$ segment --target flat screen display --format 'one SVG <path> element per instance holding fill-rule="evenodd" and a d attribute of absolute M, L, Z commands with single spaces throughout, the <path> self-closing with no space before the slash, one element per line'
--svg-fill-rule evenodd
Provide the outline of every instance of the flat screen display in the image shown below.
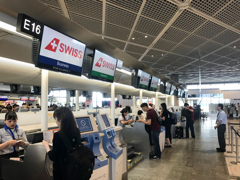
<path fill-rule="evenodd" d="M 46 26 L 44 26 L 43 33 L 40 50 L 38 61 L 35 66 L 45 69 L 76 75 L 81 75 L 82 69 L 83 57 L 84 57 L 86 45 L 83 43 L 77 40 L 65 35 Z"/>
<path fill-rule="evenodd" d="M 147 91 L 148 87 L 150 78 L 150 74 L 147 73 L 142 71 L 141 76 L 139 82 L 139 86 L 137 87 L 144 89 L 146 89 Z"/>
<path fill-rule="evenodd" d="M 93 131 L 93 130 L 90 119 L 89 117 L 83 117 L 79 118 L 76 118 L 76 121 L 79 129 L 81 133 L 89 131 Z"/>
<path fill-rule="evenodd" d="M 188 98 L 188 92 L 185 92 L 185 98 Z"/>
<path fill-rule="evenodd" d="M 171 88 L 171 84 L 167 83 L 166 82 L 165 94 L 168 94 L 169 96 Z"/>
<path fill-rule="evenodd" d="M 37 99 L 34 97 L 29 97 L 29 99 L 27 100 L 31 101 L 35 101 Z"/>
<path fill-rule="evenodd" d="M 106 127 L 110 127 L 109 119 L 108 119 L 107 115 L 101 115 L 102 118 L 104 122 Z"/>
<path fill-rule="evenodd" d="M 171 88 L 170 95 L 174 95 L 174 94 L 176 87 L 172 85 Z"/>
<path fill-rule="evenodd" d="M 0 101 L 7 101 L 8 100 L 8 96 L 0 96 Z"/>
<path fill-rule="evenodd" d="M 180 89 L 178 89 L 178 97 L 181 98 L 183 93 L 184 92 Z"/>
<path fill-rule="evenodd" d="M 103 80 L 103 81 L 112 82 L 114 81 L 114 77 L 117 63 L 118 60 L 108 55 L 97 50 L 95 50 L 93 62 L 92 67 L 91 75 L 90 77 L 94 79 Z"/>
<path fill-rule="evenodd" d="M 156 77 L 152 76 L 151 83 L 149 89 L 151 91 L 157 91 L 158 84 L 160 79 Z"/>
<path fill-rule="evenodd" d="M 22 97 L 21 96 L 20 101 L 27 101 L 28 99 L 28 97 Z"/>
<path fill-rule="evenodd" d="M 123 63 L 123 61 L 119 60 L 117 62 L 117 67 L 118 69 L 122 69 Z"/>

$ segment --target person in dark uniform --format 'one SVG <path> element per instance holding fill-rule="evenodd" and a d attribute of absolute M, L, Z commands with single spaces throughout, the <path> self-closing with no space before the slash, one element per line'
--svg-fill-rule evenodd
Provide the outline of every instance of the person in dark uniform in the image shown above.
<path fill-rule="evenodd" d="M 53 148 L 54 149 L 50 150 L 48 141 L 43 140 L 42 145 L 45 147 L 48 154 L 50 160 L 53 161 L 53 179 L 56 180 L 66 180 L 67 178 L 67 173 L 66 168 L 67 170 L 67 164 L 64 160 L 67 156 L 67 149 L 64 144 L 59 134 L 59 132 L 55 132 L 57 133 L 54 133 L 53 144 Z M 73 147 L 75 147 L 80 144 L 81 137 L 80 134 L 80 130 L 78 129 L 76 121 L 72 112 L 68 107 L 60 107 L 55 110 L 53 116 L 56 122 L 56 123 L 62 132 L 65 133 L 68 139 L 72 146 Z"/>
<path fill-rule="evenodd" d="M 194 140 L 195 139 L 194 126 L 193 127 L 194 121 L 194 111 L 193 107 L 189 106 L 189 104 L 187 103 L 184 104 L 185 110 L 190 114 L 186 116 L 187 121 L 186 124 L 186 137 L 184 138 L 189 138 L 189 127 L 191 132 L 191 136 Z"/>

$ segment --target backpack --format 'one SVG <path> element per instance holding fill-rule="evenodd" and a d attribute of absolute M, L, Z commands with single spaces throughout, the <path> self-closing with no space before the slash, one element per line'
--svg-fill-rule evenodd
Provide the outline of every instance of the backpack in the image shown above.
<path fill-rule="evenodd" d="M 64 132 L 60 131 L 58 133 L 64 144 L 67 149 L 67 156 L 65 160 L 63 161 L 65 161 L 67 165 L 67 170 L 66 168 L 67 174 L 67 180 L 89 180 L 91 177 L 91 175 L 93 172 L 95 161 L 95 157 L 92 151 L 87 147 L 83 145 L 79 139 L 77 140 L 79 143 L 80 144 L 75 147 L 72 147 L 70 142 Z"/>
<path fill-rule="evenodd" d="M 168 117 L 172 125 L 173 123 L 174 125 L 177 124 L 177 117 L 174 113 L 170 112 L 169 111 Z"/>

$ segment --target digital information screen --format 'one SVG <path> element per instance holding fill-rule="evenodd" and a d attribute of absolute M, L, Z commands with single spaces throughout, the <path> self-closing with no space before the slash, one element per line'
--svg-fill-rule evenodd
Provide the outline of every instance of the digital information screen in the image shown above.
<path fill-rule="evenodd" d="M 158 84 L 160 79 L 156 77 L 152 76 L 151 82 L 149 90 L 153 91 L 157 91 Z"/>
<path fill-rule="evenodd" d="M 20 101 L 27 101 L 28 99 L 28 97 L 22 97 L 21 96 Z"/>
<path fill-rule="evenodd" d="M 90 120 L 90 118 L 88 117 L 83 117 L 81 118 L 76 118 L 76 121 L 78 125 L 78 127 L 81 133 L 82 133 L 82 132 L 93 131 L 92 126 Z"/>
<path fill-rule="evenodd" d="M 0 101 L 7 101 L 8 100 L 8 96 L 0 96 Z"/>
<path fill-rule="evenodd" d="M 171 84 L 167 83 L 166 84 L 165 94 L 168 94 L 169 96 L 171 88 Z"/>
<path fill-rule="evenodd" d="M 174 95 L 174 90 L 175 92 L 176 87 L 172 85 L 171 88 L 171 90 L 170 95 Z"/>
<path fill-rule="evenodd" d="M 104 122 L 106 127 L 110 127 L 109 119 L 108 119 L 107 115 L 101 115 L 102 118 Z"/>
<path fill-rule="evenodd" d="M 180 89 L 178 89 L 178 97 L 181 98 L 182 98 L 183 91 Z"/>
<path fill-rule="evenodd" d="M 31 101 L 35 101 L 35 97 L 29 97 L 29 99 L 27 100 Z"/>
<path fill-rule="evenodd" d="M 81 75 L 82 69 L 83 59 L 85 51 L 86 45 L 83 43 L 77 40 L 65 35 L 46 26 L 44 26 L 39 56 L 36 66 L 45 69 L 76 75 Z"/>
<path fill-rule="evenodd" d="M 151 75 L 142 71 L 139 83 L 139 88 L 146 89 L 147 91 L 148 88 L 150 76 Z"/>
<path fill-rule="evenodd" d="M 104 80 L 102 81 L 112 82 L 114 81 L 114 77 L 117 63 L 118 60 L 108 55 L 97 50 L 95 50 L 94 55 L 93 66 L 92 64 L 91 78 L 93 79 Z"/>

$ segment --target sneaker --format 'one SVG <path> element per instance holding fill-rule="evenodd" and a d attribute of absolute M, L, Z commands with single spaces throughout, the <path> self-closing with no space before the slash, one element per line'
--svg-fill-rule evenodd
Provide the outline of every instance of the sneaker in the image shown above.
<path fill-rule="evenodd" d="M 154 160 L 156 160 L 161 159 L 159 157 L 155 156 L 151 158 Z"/>

